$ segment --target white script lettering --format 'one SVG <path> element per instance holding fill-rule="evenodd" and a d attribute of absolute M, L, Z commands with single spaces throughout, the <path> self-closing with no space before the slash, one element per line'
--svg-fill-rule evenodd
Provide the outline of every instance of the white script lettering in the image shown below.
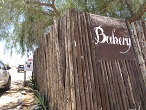
<path fill-rule="evenodd" d="M 119 52 L 122 53 L 126 53 L 130 50 L 131 46 L 131 39 L 126 37 L 119 37 L 119 38 L 114 35 L 114 34 L 116 30 L 114 28 L 112 31 L 112 36 L 109 36 L 105 35 L 104 30 L 99 26 L 97 27 L 95 27 L 94 30 L 96 34 L 95 41 L 96 41 L 95 44 L 102 43 L 112 44 L 117 45 L 124 45 L 128 46 L 128 49 L 124 52 Z"/>

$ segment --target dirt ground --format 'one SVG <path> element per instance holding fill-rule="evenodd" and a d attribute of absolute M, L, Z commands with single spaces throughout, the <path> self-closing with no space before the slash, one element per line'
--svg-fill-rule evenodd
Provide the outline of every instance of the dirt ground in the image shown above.
<path fill-rule="evenodd" d="M 11 89 L 7 91 L 1 90 L 0 91 L 0 110 L 29 110 L 36 104 L 36 100 L 34 94 L 30 88 L 28 87 L 24 87 L 23 85 L 23 81 L 12 81 L 11 85 Z"/>

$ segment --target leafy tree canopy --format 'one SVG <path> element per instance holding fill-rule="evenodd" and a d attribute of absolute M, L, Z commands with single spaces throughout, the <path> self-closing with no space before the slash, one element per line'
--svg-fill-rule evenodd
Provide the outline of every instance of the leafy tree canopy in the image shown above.
<path fill-rule="evenodd" d="M 6 41 L 6 49 L 10 49 L 11 51 L 14 47 L 18 53 L 24 53 L 25 51 L 32 50 L 39 46 L 41 42 L 41 38 L 44 33 L 48 32 L 49 28 L 49 27 L 53 22 L 53 17 L 60 17 L 62 16 L 64 11 L 68 8 L 74 8 L 77 10 L 106 16 L 120 18 L 127 18 L 131 16 L 138 15 L 138 10 L 140 13 L 140 17 L 138 18 L 143 18 L 146 16 L 142 16 L 144 13 L 146 8 L 144 8 L 145 0 L 0 0 L 0 17 L 1 15 L 0 22 L 0 40 L 2 40 Z M 142 8 L 141 10 L 139 9 Z"/>

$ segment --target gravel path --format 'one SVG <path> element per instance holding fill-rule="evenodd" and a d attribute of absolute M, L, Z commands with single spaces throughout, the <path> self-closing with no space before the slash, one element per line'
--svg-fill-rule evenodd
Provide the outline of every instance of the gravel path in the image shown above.
<path fill-rule="evenodd" d="M 36 103 L 34 94 L 33 93 L 29 87 L 24 87 L 23 85 L 23 81 L 12 81 L 11 85 L 11 89 L 7 91 L 1 90 L 0 91 L 0 110 L 30 110 L 31 107 Z"/>

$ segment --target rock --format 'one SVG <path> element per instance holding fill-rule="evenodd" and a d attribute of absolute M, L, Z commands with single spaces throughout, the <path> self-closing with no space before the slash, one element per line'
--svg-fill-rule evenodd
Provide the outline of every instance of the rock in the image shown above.
<path fill-rule="evenodd" d="M 22 109 L 22 105 L 20 105 L 16 107 L 18 110 L 21 110 Z"/>
<path fill-rule="evenodd" d="M 22 91 L 21 94 L 26 95 L 26 91 Z"/>

